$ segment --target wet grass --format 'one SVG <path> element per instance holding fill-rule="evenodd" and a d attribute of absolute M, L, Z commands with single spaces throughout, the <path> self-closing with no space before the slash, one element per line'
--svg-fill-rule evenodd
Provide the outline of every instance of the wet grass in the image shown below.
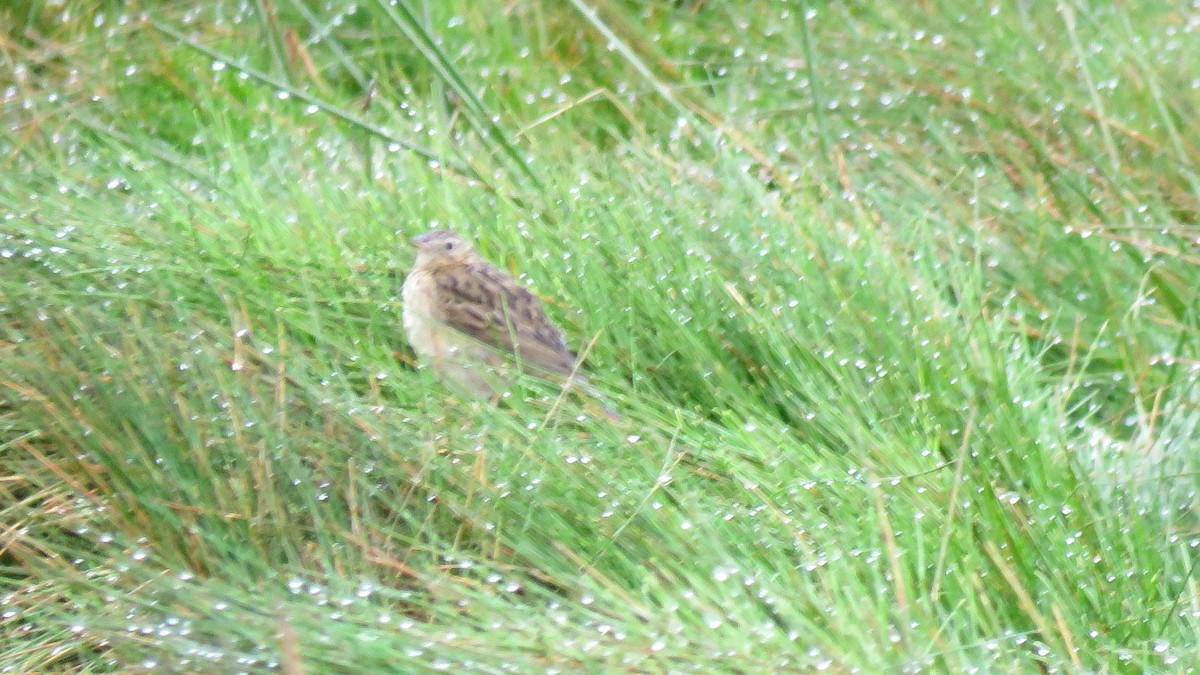
<path fill-rule="evenodd" d="M 0 667 L 8 671 L 335 672 L 1039 671 L 1174 672 L 1199 659 L 1196 496 L 1199 434 L 1200 151 L 1189 125 L 1200 100 L 1194 9 L 1069 3 L 971 8 L 931 1 L 902 11 L 883 3 L 811 8 L 770 3 L 365 2 L 315 10 L 308 2 L 266 1 L 198 8 L 172 2 L 125 14 L 118 3 L 65 2 L 2 10 L 0 146 Z M 399 287 L 412 256 L 405 239 L 436 224 L 460 229 L 537 291 L 626 420 L 612 425 L 589 402 L 530 383 L 495 408 L 461 401 L 417 367 L 399 325 Z"/>

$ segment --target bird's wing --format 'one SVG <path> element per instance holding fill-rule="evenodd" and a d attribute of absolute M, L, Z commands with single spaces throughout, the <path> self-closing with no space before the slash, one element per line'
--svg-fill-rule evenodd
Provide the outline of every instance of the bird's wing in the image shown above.
<path fill-rule="evenodd" d="M 479 341 L 488 346 L 517 357 L 524 362 L 552 373 L 567 375 L 575 368 L 576 358 L 566 344 L 559 330 L 549 321 L 538 299 L 508 275 L 488 263 L 468 265 L 465 269 L 437 275 L 436 279 L 440 322 Z"/>

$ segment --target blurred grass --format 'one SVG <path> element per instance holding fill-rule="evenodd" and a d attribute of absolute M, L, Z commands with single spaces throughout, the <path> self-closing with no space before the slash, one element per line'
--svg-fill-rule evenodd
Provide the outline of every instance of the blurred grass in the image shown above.
<path fill-rule="evenodd" d="M 876 3 L 546 2 L 258 3 L 104 3 L 64 1 L 2 8 L 0 178 L 0 667 L 7 671 L 164 672 L 689 671 L 925 670 L 1174 672 L 1197 660 L 1197 375 L 1198 149 L 1189 125 L 1200 98 L 1194 40 L 1200 17 L 1185 5 Z M 436 224 L 469 232 L 490 259 L 522 275 L 579 348 L 594 342 L 585 368 L 628 419 L 610 426 L 587 404 L 532 383 L 494 409 L 457 400 L 415 364 L 398 324 L 399 286 L 412 256 L 404 238 Z"/>

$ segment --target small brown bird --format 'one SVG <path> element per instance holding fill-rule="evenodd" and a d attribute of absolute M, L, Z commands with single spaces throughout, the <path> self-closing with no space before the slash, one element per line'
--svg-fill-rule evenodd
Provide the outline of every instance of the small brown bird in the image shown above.
<path fill-rule="evenodd" d="M 451 385 L 467 395 L 495 397 L 505 389 L 504 368 L 514 365 L 546 379 L 577 384 L 595 397 L 596 393 L 576 371 L 577 361 L 558 329 L 548 318 L 539 300 L 509 275 L 481 257 L 468 240 L 449 230 L 435 230 L 413 238 L 418 248 L 416 261 L 403 286 L 403 322 L 409 341 L 420 358 Z M 615 419 L 617 414 L 606 407 L 605 413 Z"/>

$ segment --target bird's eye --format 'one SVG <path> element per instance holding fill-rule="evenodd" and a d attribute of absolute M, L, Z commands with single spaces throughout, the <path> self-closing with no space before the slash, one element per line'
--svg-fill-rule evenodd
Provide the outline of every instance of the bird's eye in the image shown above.
<path fill-rule="evenodd" d="M 449 251 L 454 249 L 454 242 L 450 241 L 446 241 L 444 245 L 445 250 Z"/>

